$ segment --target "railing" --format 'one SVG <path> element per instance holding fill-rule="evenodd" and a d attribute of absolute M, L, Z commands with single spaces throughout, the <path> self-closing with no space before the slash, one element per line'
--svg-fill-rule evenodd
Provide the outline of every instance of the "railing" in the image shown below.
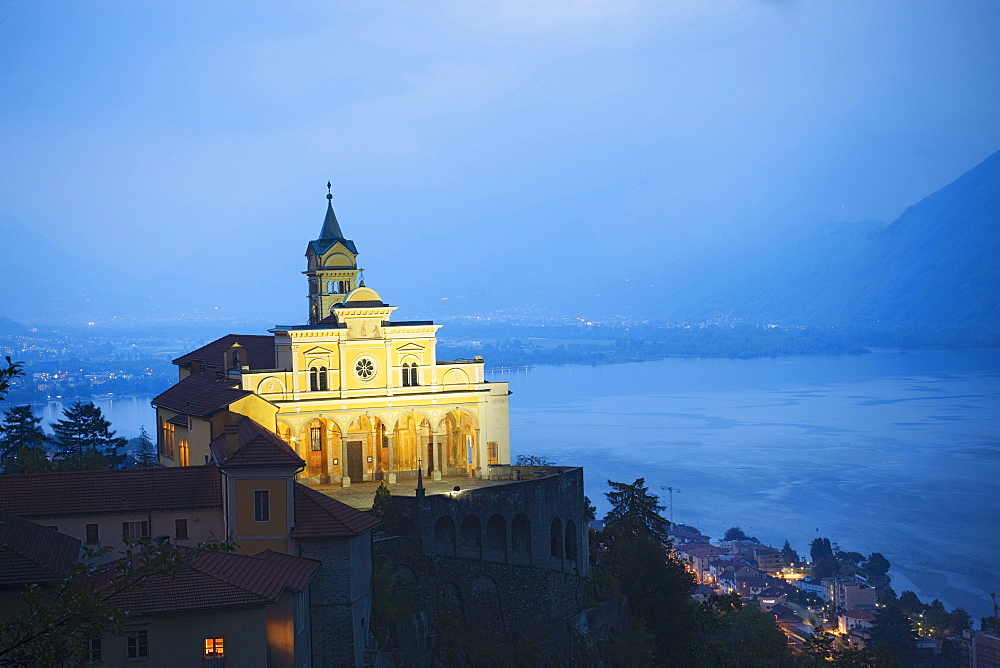
<path fill-rule="evenodd" d="M 204 657 L 203 668 L 225 668 L 226 664 L 226 660 L 225 657 Z"/>

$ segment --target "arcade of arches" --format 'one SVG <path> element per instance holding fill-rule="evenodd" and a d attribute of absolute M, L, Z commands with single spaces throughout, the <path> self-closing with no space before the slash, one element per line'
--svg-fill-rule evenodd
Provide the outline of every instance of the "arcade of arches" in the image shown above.
<path fill-rule="evenodd" d="M 479 461 L 479 428 L 476 419 L 466 411 L 455 409 L 442 416 L 435 423 L 422 412 L 410 412 L 396 417 L 394 422 L 383 416 L 371 413 L 350 417 L 340 415 L 341 421 L 323 415 L 302 422 L 297 428 L 283 420 L 278 420 L 278 434 L 307 464 L 300 476 L 320 482 L 384 480 L 393 484 L 397 477 L 416 478 L 418 465 L 425 475 L 434 480 L 450 475 L 469 475 L 473 473 L 473 462 Z M 491 447 L 490 463 L 495 463 Z M 341 426 L 349 419 L 346 429 Z"/>

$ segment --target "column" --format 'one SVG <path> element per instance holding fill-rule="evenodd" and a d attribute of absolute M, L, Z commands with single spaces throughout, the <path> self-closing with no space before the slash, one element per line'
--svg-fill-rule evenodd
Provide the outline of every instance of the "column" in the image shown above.
<path fill-rule="evenodd" d="M 482 460 L 483 456 L 482 450 L 480 446 L 480 429 L 476 427 L 473 445 L 473 453 L 476 460 L 474 472 L 474 476 L 478 478 L 483 478 Z"/>
<path fill-rule="evenodd" d="M 335 445 L 339 445 L 338 440 L 335 436 L 335 433 L 340 433 L 333 430 L 335 426 L 332 422 L 328 422 L 326 431 L 324 444 L 326 452 L 326 467 L 328 482 L 333 482 L 334 468 L 333 460 L 335 451 L 339 449 Z"/>
<path fill-rule="evenodd" d="M 388 447 L 389 459 L 388 480 L 388 484 L 396 484 L 396 474 L 394 440 L 395 432 L 394 431 L 390 432 L 387 431 L 386 436 Z"/>
<path fill-rule="evenodd" d="M 432 437 L 432 449 L 434 457 L 434 468 L 432 472 L 432 480 L 439 481 L 442 479 L 441 453 L 441 445 L 439 441 L 439 431 L 433 430 L 431 435 Z"/>
<path fill-rule="evenodd" d="M 347 439 L 346 435 L 342 434 L 340 436 L 340 449 L 341 455 L 340 460 L 342 476 L 341 479 L 342 487 L 347 488 L 351 486 L 351 480 L 348 473 L 347 460 Z"/>

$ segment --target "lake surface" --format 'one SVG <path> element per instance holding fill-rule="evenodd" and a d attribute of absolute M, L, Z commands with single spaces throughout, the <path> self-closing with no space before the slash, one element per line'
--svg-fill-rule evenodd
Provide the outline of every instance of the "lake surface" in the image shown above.
<path fill-rule="evenodd" d="M 949 607 L 964 607 L 976 620 L 993 612 L 987 593 L 1000 590 L 997 556 L 1000 552 L 1000 350 L 974 351 L 882 352 L 857 356 L 807 356 L 744 360 L 683 358 L 623 365 L 537 367 L 526 371 L 489 373 L 490 379 L 510 381 L 512 452 L 543 455 L 560 464 L 584 466 L 587 492 L 602 517 L 608 509 L 606 479 L 629 482 L 641 476 L 667 506 L 666 486 L 672 486 L 675 521 L 692 524 L 716 539 L 734 524 L 777 548 L 787 539 L 805 557 L 813 537 L 827 537 L 847 551 L 882 552 L 890 561 L 894 590 L 914 589 L 927 603 L 937 596 Z M 155 422 L 148 396 L 119 399 L 95 399 L 120 435 L 134 437 L 142 424 L 152 435 Z M 60 418 L 63 406 L 54 401 L 41 410 L 47 422 Z"/>
<path fill-rule="evenodd" d="M 884 352 L 855 356 L 806 356 L 746 360 L 679 358 L 623 365 L 537 367 L 527 371 L 492 374 L 494 380 L 510 381 L 512 451 L 546 456 L 558 464 L 584 466 L 587 491 L 601 518 L 608 509 L 606 479 L 629 482 L 641 476 L 666 506 L 669 494 L 660 487 L 672 486 L 675 521 L 692 524 L 716 539 L 734 524 L 779 549 L 786 539 L 807 558 L 811 539 L 822 535 L 847 551 L 882 552 L 890 561 L 894 590 L 914 589 L 926 602 L 938 597 L 949 607 L 964 607 L 976 619 L 993 613 L 988 592 L 1000 590 L 997 562 L 1000 540 L 1000 350 L 974 351 Z"/>

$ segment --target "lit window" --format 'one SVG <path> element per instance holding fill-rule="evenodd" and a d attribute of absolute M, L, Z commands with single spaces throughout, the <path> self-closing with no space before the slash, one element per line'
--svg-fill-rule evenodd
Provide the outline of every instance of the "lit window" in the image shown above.
<path fill-rule="evenodd" d="M 187 439 L 181 439 L 178 444 L 178 462 L 180 466 L 189 466 L 189 447 Z"/>
<path fill-rule="evenodd" d="M 188 531 L 187 519 L 175 519 L 175 539 L 180 540 L 187 539 L 189 538 Z"/>
<path fill-rule="evenodd" d="M 149 528 L 148 521 L 135 521 L 131 522 L 122 522 L 123 531 L 122 536 L 125 541 L 142 538 L 149 537 Z"/>
<path fill-rule="evenodd" d="M 322 451 L 322 427 L 312 427 L 310 430 L 310 447 L 311 451 Z"/>
<path fill-rule="evenodd" d="M 168 422 L 164 421 L 162 426 L 161 433 L 160 454 L 167 457 L 174 458 L 174 439 L 175 429 L 174 425 Z"/>
<path fill-rule="evenodd" d="M 86 543 L 89 545 L 94 545 L 99 543 L 99 525 L 95 523 L 88 523 L 86 526 Z"/>
<path fill-rule="evenodd" d="M 254 495 L 254 513 L 256 522 L 270 522 L 269 490 L 255 490 Z"/>
<path fill-rule="evenodd" d="M 144 629 L 142 630 L 136 630 L 128 632 L 127 637 L 127 655 L 129 660 L 143 659 L 148 657 L 148 631 Z"/>
<path fill-rule="evenodd" d="M 100 663 L 102 660 L 102 653 L 101 638 L 92 638 L 88 640 L 87 651 L 87 662 L 92 663 Z"/>
<path fill-rule="evenodd" d="M 206 638 L 204 642 L 204 654 L 205 658 L 224 658 L 224 638 Z"/>

